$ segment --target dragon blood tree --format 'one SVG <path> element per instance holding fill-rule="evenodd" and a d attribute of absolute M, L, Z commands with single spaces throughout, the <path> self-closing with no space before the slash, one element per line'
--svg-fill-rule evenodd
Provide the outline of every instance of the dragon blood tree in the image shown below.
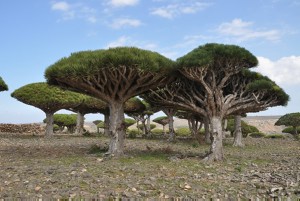
<path fill-rule="evenodd" d="M 2 78 L 1 76 L 0 79 L 0 91 L 7 91 L 8 89 L 8 87 Z"/>
<path fill-rule="evenodd" d="M 41 82 L 39 83 L 34 83 L 26 85 L 14 91 L 11 96 L 24 103 L 38 108 L 45 112 L 46 116 L 46 128 L 45 137 L 51 137 L 53 134 L 53 114 L 59 110 L 63 109 L 67 109 L 81 104 L 84 99 L 84 95 L 74 92 L 62 89 L 56 86 L 52 86 L 45 83 Z"/>
<path fill-rule="evenodd" d="M 182 76 L 178 76 L 175 81 L 161 88 L 157 88 L 155 91 L 149 92 L 148 97 L 161 104 L 174 106 L 178 109 L 194 112 L 204 119 L 208 119 L 210 126 L 210 131 L 212 139 L 210 150 L 204 160 L 209 161 L 219 161 L 224 159 L 222 138 L 223 136 L 222 125 L 222 121 L 225 117 L 230 115 L 261 111 L 273 106 L 286 105 L 290 97 L 278 86 L 268 78 L 257 73 L 253 72 L 247 69 L 256 66 L 258 62 L 255 56 L 245 49 L 234 45 L 210 44 L 199 47 L 177 60 L 178 69 Z"/>
<path fill-rule="evenodd" d="M 111 138 L 107 154 L 111 156 L 118 156 L 123 155 L 125 131 L 124 128 L 124 103 L 130 98 L 138 95 L 150 89 L 164 85 L 170 81 L 172 77 L 168 75 L 173 70 L 174 62 L 157 53 L 132 47 L 120 47 L 104 50 L 88 51 L 84 51 L 72 54 L 68 57 L 60 60 L 46 69 L 45 76 L 49 84 L 51 84 L 63 86 L 76 91 L 87 94 L 100 99 L 108 104 L 110 113 L 110 125 L 109 130 Z"/>
<path fill-rule="evenodd" d="M 83 134 L 84 124 L 84 115 L 92 113 L 100 113 L 107 110 L 107 104 L 99 99 L 86 95 L 81 95 L 85 97 L 83 102 L 81 104 L 67 110 L 70 110 L 74 112 L 77 112 L 77 120 L 75 134 L 79 135 L 82 134 Z"/>

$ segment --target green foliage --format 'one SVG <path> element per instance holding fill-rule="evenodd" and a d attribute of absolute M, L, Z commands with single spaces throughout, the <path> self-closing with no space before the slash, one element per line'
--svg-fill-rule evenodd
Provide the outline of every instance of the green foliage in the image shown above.
<path fill-rule="evenodd" d="M 248 124 L 244 121 L 242 119 L 241 124 L 241 125 L 243 137 L 247 137 L 249 135 L 247 134 L 254 133 L 258 133 L 259 131 L 256 127 Z M 234 119 L 228 119 L 227 125 L 227 129 L 226 130 L 231 132 L 231 134 L 233 134 L 235 129 L 234 126 Z"/>
<path fill-rule="evenodd" d="M 156 125 L 154 124 L 150 124 L 150 130 L 154 129 L 155 127 L 156 129 Z M 139 124 L 138 129 L 143 130 L 144 125 L 143 124 Z"/>
<path fill-rule="evenodd" d="M 141 70 L 146 71 L 164 73 L 164 70 L 168 72 L 172 70 L 174 66 L 174 62 L 158 53 L 133 47 L 118 47 L 114 48 L 111 48 L 107 50 L 84 51 L 73 53 L 67 58 L 63 58 L 57 62 L 46 69 L 45 76 L 48 82 L 55 82 L 55 78 L 76 77 L 82 77 L 94 75 L 106 68 L 117 68 L 121 66 L 126 66 L 132 68 L 137 68 Z"/>
<path fill-rule="evenodd" d="M 288 133 L 293 135 L 296 134 L 296 130 L 291 126 L 287 127 L 281 131 L 284 133 Z M 297 129 L 297 133 L 300 133 L 300 126 L 295 129 Z"/>
<path fill-rule="evenodd" d="M 64 126 L 68 128 L 69 129 L 71 129 L 76 126 L 77 116 L 76 114 L 54 114 L 53 119 L 54 117 L 54 124 L 58 125 L 60 127 L 64 127 Z"/>
<path fill-rule="evenodd" d="M 203 46 L 200 46 L 179 59 L 177 59 L 177 63 L 179 67 L 200 67 L 208 65 L 212 67 L 216 65 L 220 60 L 225 61 L 234 61 L 243 65 L 238 67 L 242 68 L 244 67 L 248 68 L 252 67 L 257 66 L 258 62 L 257 58 L 253 55 L 247 50 L 238 46 L 234 45 L 229 45 L 210 43 Z M 224 68 L 226 66 L 217 66 Z"/>
<path fill-rule="evenodd" d="M 186 136 L 190 136 L 191 134 L 190 129 L 187 127 L 180 127 L 182 128 L 177 128 L 175 132 L 177 136 L 186 137 Z"/>
<path fill-rule="evenodd" d="M 298 112 L 296 113 L 291 113 L 281 116 L 275 124 L 275 125 L 280 126 L 278 125 L 290 126 L 295 127 L 293 128 L 300 126 L 300 113 Z"/>
<path fill-rule="evenodd" d="M 106 128 L 105 124 L 106 123 L 102 121 L 98 123 L 97 126 L 99 128 L 105 129 Z"/>
<path fill-rule="evenodd" d="M 92 145 L 89 149 L 88 153 L 91 154 L 100 154 L 104 153 L 108 151 L 108 147 L 102 147 L 99 145 L 93 144 L 95 145 Z"/>
<path fill-rule="evenodd" d="M 151 129 L 151 133 L 155 135 L 160 135 L 164 134 L 164 133 L 163 129 L 156 128 L 152 130 Z"/>
<path fill-rule="evenodd" d="M 80 104 L 76 106 L 71 108 L 71 111 L 81 112 L 82 114 L 95 113 L 104 113 L 107 111 L 108 113 L 108 108 L 107 103 L 97 98 L 92 97 L 87 95 L 82 95 L 84 94 L 80 95 L 84 97 L 84 98 L 83 102 Z"/>
<path fill-rule="evenodd" d="M 4 81 L 0 75 L 0 91 L 7 91 L 8 90 L 8 86 L 7 85 Z"/>
<path fill-rule="evenodd" d="M 53 124 L 53 131 L 56 132 L 60 130 L 60 126 L 56 125 L 58 124 Z M 45 122 L 45 121 L 44 120 L 44 122 Z"/>
<path fill-rule="evenodd" d="M 97 126 L 100 122 L 104 122 L 101 120 L 96 120 L 92 122 Z"/>
<path fill-rule="evenodd" d="M 11 96 L 24 103 L 38 108 L 46 112 L 55 112 L 61 109 L 67 109 L 75 106 L 83 102 L 85 96 L 81 94 L 62 89 L 58 87 L 49 85 L 46 83 L 41 82 L 39 83 L 34 83 L 26 85 L 14 91 Z"/>
<path fill-rule="evenodd" d="M 153 122 L 163 125 L 163 126 L 168 124 L 169 121 L 167 116 L 161 116 L 159 117 L 158 117 L 152 120 Z"/>
<path fill-rule="evenodd" d="M 137 137 L 138 133 L 139 135 L 138 129 L 128 129 L 126 132 L 126 133 L 128 137 L 129 138 L 133 139 Z"/>
<path fill-rule="evenodd" d="M 125 118 L 124 121 L 126 129 L 127 128 L 131 126 L 137 122 L 133 119 L 129 118 Z"/>
<path fill-rule="evenodd" d="M 146 107 L 140 99 L 136 97 L 132 97 L 134 98 L 131 98 L 125 102 L 124 107 L 124 112 L 129 114 L 132 113 L 142 113 L 146 108 Z"/>
<path fill-rule="evenodd" d="M 265 138 L 278 139 L 286 138 L 285 137 L 285 136 L 281 134 L 269 134 L 271 135 L 266 135 Z"/>
<path fill-rule="evenodd" d="M 250 133 L 249 136 L 253 138 L 261 138 L 267 136 L 263 133 L 259 132 L 253 132 L 255 133 Z"/>

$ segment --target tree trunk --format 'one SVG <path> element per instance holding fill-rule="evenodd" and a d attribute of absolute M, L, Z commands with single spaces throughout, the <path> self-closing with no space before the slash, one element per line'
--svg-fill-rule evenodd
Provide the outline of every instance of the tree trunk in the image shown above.
<path fill-rule="evenodd" d="M 222 161 L 224 158 L 223 149 L 222 136 L 223 138 L 222 123 L 222 119 L 219 117 L 212 117 L 211 121 L 211 129 L 212 141 L 210 149 L 210 151 L 204 159 L 204 161 L 212 162 L 213 161 Z"/>
<path fill-rule="evenodd" d="M 151 132 L 150 123 L 150 115 L 147 115 L 146 117 L 147 125 L 146 130 L 146 134 L 147 136 L 151 136 Z"/>
<path fill-rule="evenodd" d="M 82 135 L 84 130 L 84 114 L 80 112 L 77 112 L 77 119 L 76 126 L 75 135 Z"/>
<path fill-rule="evenodd" d="M 104 114 L 104 134 L 105 136 L 109 136 L 109 127 L 110 125 L 109 114 Z"/>
<path fill-rule="evenodd" d="M 163 130 L 164 136 L 166 136 L 166 132 L 165 125 L 163 125 Z"/>
<path fill-rule="evenodd" d="M 124 153 L 124 145 L 125 131 L 124 114 L 124 110 L 123 103 L 116 102 L 112 102 L 109 107 L 110 111 L 109 124 L 110 122 L 109 128 L 109 132 L 110 140 L 109 149 L 107 155 L 114 157 L 118 157 L 123 155 Z"/>
<path fill-rule="evenodd" d="M 204 122 L 205 136 L 205 143 L 207 144 L 211 144 L 212 141 L 211 136 L 209 125 L 211 124 L 209 124 L 209 120 L 208 118 L 204 118 Z"/>
<path fill-rule="evenodd" d="M 241 115 L 237 115 L 235 116 L 234 127 L 235 127 L 234 134 L 234 141 L 233 146 L 239 147 L 243 147 L 245 145 L 242 142 L 242 136 L 241 121 Z"/>
<path fill-rule="evenodd" d="M 228 120 L 226 119 L 224 119 L 223 124 L 222 131 L 223 129 L 223 139 L 226 138 L 226 131 L 228 124 Z"/>
<path fill-rule="evenodd" d="M 46 115 L 46 121 L 45 136 L 47 138 L 51 138 L 53 135 L 53 121 L 54 123 L 53 113 L 51 112 L 47 112 Z"/>
<path fill-rule="evenodd" d="M 175 139 L 175 135 L 174 124 L 173 113 L 171 113 L 168 115 L 169 121 L 169 137 L 168 141 L 174 141 Z"/>

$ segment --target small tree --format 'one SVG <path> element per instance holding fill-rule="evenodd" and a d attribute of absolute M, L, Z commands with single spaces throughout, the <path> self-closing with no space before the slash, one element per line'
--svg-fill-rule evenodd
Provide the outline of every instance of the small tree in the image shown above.
<path fill-rule="evenodd" d="M 46 129 L 45 136 L 50 138 L 53 134 L 53 115 L 56 111 L 69 108 L 78 106 L 82 103 L 84 99 L 83 95 L 78 93 L 66 90 L 60 88 L 55 86 L 51 86 L 46 83 L 41 82 L 39 83 L 34 83 L 26 85 L 14 91 L 11 96 L 24 103 L 38 108 L 45 112 L 46 116 Z"/>
<path fill-rule="evenodd" d="M 289 113 L 284 115 L 279 118 L 275 124 L 277 126 L 283 125 L 285 126 L 289 126 L 293 127 L 294 132 L 293 133 L 296 138 L 298 136 L 298 132 L 297 127 L 299 127 L 300 125 L 300 113 L 298 112 L 296 113 Z"/>
<path fill-rule="evenodd" d="M 124 115 L 124 103 L 129 99 L 157 86 L 163 86 L 171 80 L 169 74 L 174 68 L 174 62 L 157 53 L 136 48 L 122 47 L 112 48 L 107 50 L 85 51 L 71 54 L 68 58 L 64 58 L 48 68 L 45 73 L 48 83 L 62 86 L 91 95 L 104 101 L 109 105 L 110 117 L 110 126 L 109 130 L 111 139 L 107 155 L 116 156 L 123 155 L 125 131 L 123 127 Z"/>
<path fill-rule="evenodd" d="M 0 75 L 0 91 L 7 91 L 8 89 L 8 87 Z"/>
<path fill-rule="evenodd" d="M 166 135 L 166 131 L 165 126 L 166 125 L 169 123 L 169 118 L 166 116 L 162 116 L 158 117 L 154 119 L 153 118 L 153 122 L 157 123 L 163 126 L 163 130 L 165 136 Z"/>
<path fill-rule="evenodd" d="M 74 131 L 74 127 L 75 129 L 77 116 L 76 114 L 54 114 L 53 117 L 54 121 L 52 122 L 57 125 L 61 128 L 67 127 L 68 131 L 71 133 L 75 132 Z"/>
<path fill-rule="evenodd" d="M 124 119 L 125 129 L 129 129 L 128 128 L 136 123 L 136 120 L 130 118 L 126 118 Z"/>

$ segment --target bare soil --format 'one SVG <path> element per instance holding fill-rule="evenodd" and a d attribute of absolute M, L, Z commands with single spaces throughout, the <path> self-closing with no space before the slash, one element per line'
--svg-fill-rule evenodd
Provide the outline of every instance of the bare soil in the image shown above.
<path fill-rule="evenodd" d="M 255 139 L 249 137 L 245 139 L 246 147 L 242 148 L 231 147 L 232 139 L 225 139 L 225 161 L 209 164 L 202 162 L 201 159 L 210 146 L 206 145 L 199 145 L 193 140 L 178 140 L 174 143 L 169 143 L 163 139 L 126 139 L 126 156 L 118 159 L 103 159 L 103 154 L 107 148 L 108 138 L 100 137 L 56 136 L 52 139 L 46 139 L 40 136 L 2 135 L 0 137 L 0 199 L 35 199 L 40 198 L 65 199 L 69 198 L 102 199 L 157 198 L 167 199 L 171 198 L 196 199 L 219 198 L 223 200 L 248 199 L 279 197 L 295 199 L 300 197 L 300 142 L 289 138 L 285 139 Z"/>

